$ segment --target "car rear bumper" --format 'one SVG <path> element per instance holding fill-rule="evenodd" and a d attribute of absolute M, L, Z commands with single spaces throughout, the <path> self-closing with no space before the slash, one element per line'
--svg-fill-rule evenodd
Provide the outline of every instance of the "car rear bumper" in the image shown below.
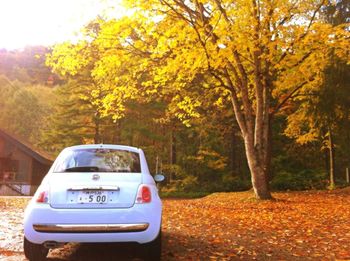
<path fill-rule="evenodd" d="M 51 233 L 107 233 L 130 232 L 138 232 L 145 231 L 149 227 L 149 223 L 142 223 L 138 224 L 86 224 L 82 225 L 78 224 L 34 224 L 33 227 L 36 232 Z"/>
<path fill-rule="evenodd" d="M 116 209 L 57 209 L 51 208 L 49 204 L 41 204 L 31 203 L 32 206 L 26 210 L 24 220 L 24 234 L 27 239 L 33 243 L 40 244 L 50 241 L 61 243 L 71 242 L 82 243 L 113 242 L 137 242 L 142 244 L 153 241 L 157 236 L 160 230 L 161 224 L 161 215 L 162 211 L 161 202 L 154 202 L 147 204 L 135 204 L 132 208 Z"/>

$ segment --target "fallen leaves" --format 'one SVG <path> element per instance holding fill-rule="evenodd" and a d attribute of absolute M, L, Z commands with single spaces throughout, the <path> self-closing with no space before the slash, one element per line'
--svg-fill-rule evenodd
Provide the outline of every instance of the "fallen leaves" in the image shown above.
<path fill-rule="evenodd" d="M 202 199 L 192 200 L 169 200 L 164 202 L 164 225 L 163 229 L 168 236 L 165 239 L 165 250 L 173 251 L 174 257 L 165 260 L 175 260 L 184 258 L 197 257 L 191 252 L 187 252 L 187 248 L 193 248 L 194 242 L 201 242 L 197 249 L 201 254 L 210 258 L 215 257 L 220 260 L 220 256 L 233 260 L 241 259 L 248 260 L 302 260 L 307 259 L 311 260 L 350 259 L 350 194 L 348 190 L 333 192 L 313 192 L 275 193 L 274 195 L 277 200 L 260 202 L 253 199 L 251 194 L 247 192 L 241 193 L 216 193 Z M 173 240 L 182 234 L 181 241 Z M 178 229 L 174 229 L 174 223 Z"/>
<path fill-rule="evenodd" d="M 350 191 L 345 189 L 336 191 L 276 193 L 273 195 L 277 200 L 260 202 L 253 199 L 249 192 L 237 193 L 216 193 L 201 199 L 189 200 L 164 200 L 163 229 L 163 260 L 306 260 L 350 260 Z M 0 257 L 18 256 L 19 260 L 23 260 L 22 247 L 22 224 L 23 210 L 28 199 L 18 198 L 0 198 L 0 210 L 4 213 L 0 217 Z M 52 251 L 49 256 L 61 260 L 74 260 L 76 254 L 83 255 L 85 250 L 78 251 L 79 246 L 73 244 L 62 249 Z"/>
<path fill-rule="evenodd" d="M 23 215 L 23 210 L 29 199 L 24 197 L 0 197 L 0 210 L 2 214 L 0 216 L 0 260 L 2 256 L 10 256 L 17 255 L 23 251 L 22 247 L 23 227 L 22 223 Z"/>

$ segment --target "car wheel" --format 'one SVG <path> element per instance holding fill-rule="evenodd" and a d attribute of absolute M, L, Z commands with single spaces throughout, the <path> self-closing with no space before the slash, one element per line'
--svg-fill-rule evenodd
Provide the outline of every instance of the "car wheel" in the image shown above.
<path fill-rule="evenodd" d="M 24 237 L 24 245 L 23 243 L 25 257 L 31 261 L 40 261 L 45 260 L 48 253 L 49 249 L 45 248 L 44 246 L 40 244 L 36 244 L 31 242 Z"/>
<path fill-rule="evenodd" d="M 162 240 L 161 237 L 162 233 L 161 230 L 155 240 L 151 241 L 150 243 L 146 243 L 144 246 L 145 250 L 145 260 L 150 261 L 160 261 L 161 259 Z"/>

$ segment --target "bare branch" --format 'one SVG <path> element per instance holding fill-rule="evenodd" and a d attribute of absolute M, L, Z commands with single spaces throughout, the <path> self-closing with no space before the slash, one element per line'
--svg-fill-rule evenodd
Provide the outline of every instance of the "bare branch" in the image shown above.
<path fill-rule="evenodd" d="M 290 68 L 293 68 L 298 66 L 302 64 L 312 53 L 312 51 L 307 52 L 299 61 L 298 61 L 291 66 L 282 68 L 279 72 L 283 72 Z"/>
<path fill-rule="evenodd" d="M 304 85 L 308 83 L 308 81 L 304 81 L 295 87 L 284 99 L 276 106 L 275 107 L 271 114 L 271 116 L 273 116 L 281 109 L 283 105 L 299 91 Z"/>
<path fill-rule="evenodd" d="M 243 84 L 242 81 L 242 80 L 238 73 L 236 69 L 233 65 L 228 59 L 227 61 L 230 71 L 232 71 L 234 75 L 236 82 L 236 86 L 241 86 Z"/>
<path fill-rule="evenodd" d="M 215 2 L 218 8 L 223 15 L 225 19 L 228 23 L 232 23 L 231 22 L 226 12 L 226 11 L 221 4 L 220 0 L 215 0 Z"/>
<path fill-rule="evenodd" d="M 320 9 L 324 4 L 325 0 L 323 0 L 317 7 L 314 11 L 312 16 L 307 27 L 305 32 L 297 39 L 291 43 L 291 44 L 287 49 L 281 56 L 278 62 L 276 63 L 278 64 L 287 56 L 290 51 L 294 46 L 295 44 L 307 36 L 313 23 L 317 13 L 318 13 Z"/>
<path fill-rule="evenodd" d="M 190 23 L 192 22 L 187 18 L 184 15 L 174 8 L 175 7 L 168 2 L 164 0 L 160 0 L 161 4 L 162 3 L 171 9 L 171 11 L 172 11 L 180 18 Z"/>

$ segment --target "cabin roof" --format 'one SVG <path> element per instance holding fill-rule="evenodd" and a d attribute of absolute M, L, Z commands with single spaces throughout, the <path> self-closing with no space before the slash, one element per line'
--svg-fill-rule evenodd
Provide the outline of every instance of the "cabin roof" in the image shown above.
<path fill-rule="evenodd" d="M 52 157 L 46 153 L 36 148 L 31 144 L 26 141 L 22 138 L 18 137 L 17 135 L 11 134 L 8 132 L 2 129 L 0 129 L 0 137 L 1 137 L 13 144 L 17 147 L 22 151 L 27 154 L 41 163 L 45 165 L 50 165 L 54 162 L 53 161 Z"/>

